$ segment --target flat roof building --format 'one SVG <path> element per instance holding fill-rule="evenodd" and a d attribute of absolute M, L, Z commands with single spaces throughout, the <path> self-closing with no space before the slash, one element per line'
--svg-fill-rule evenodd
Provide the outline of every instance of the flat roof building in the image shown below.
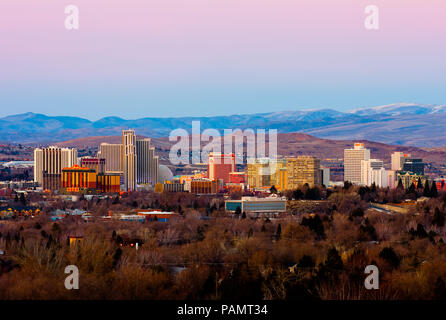
<path fill-rule="evenodd" d="M 269 197 L 265 198 L 249 197 L 242 197 L 242 200 L 225 200 L 225 210 L 229 212 L 235 212 L 239 206 L 240 212 L 244 212 L 251 215 L 272 215 L 286 212 L 287 204 L 286 198 L 280 197 Z"/>
<path fill-rule="evenodd" d="M 354 184 L 361 184 L 361 161 L 370 159 L 370 150 L 365 148 L 363 143 L 355 143 L 354 148 L 346 149 L 344 151 L 344 181 L 348 181 Z"/>

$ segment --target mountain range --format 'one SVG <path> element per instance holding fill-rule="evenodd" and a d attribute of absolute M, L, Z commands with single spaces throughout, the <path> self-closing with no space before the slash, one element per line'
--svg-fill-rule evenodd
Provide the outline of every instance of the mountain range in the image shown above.
<path fill-rule="evenodd" d="M 118 117 L 107 117 L 94 121 L 78 117 L 62 116 L 48 116 L 43 114 L 29 113 L 19 114 L 0 118 L 0 141 L 7 142 L 46 144 L 80 138 L 96 136 L 115 136 L 120 134 L 122 129 L 132 128 L 136 130 L 137 134 L 156 138 L 168 136 L 173 129 L 181 128 L 191 132 L 191 124 L 193 120 L 199 120 L 201 124 L 201 130 L 212 128 L 222 131 L 224 129 L 276 129 L 281 133 L 299 132 L 322 138 L 338 140 L 370 140 L 389 144 L 424 147 L 446 147 L 446 105 L 423 105 L 411 103 L 399 103 L 383 106 L 355 109 L 348 112 L 342 112 L 330 109 L 317 109 L 223 116 L 161 118 L 149 117 L 132 120 L 128 120 Z"/>

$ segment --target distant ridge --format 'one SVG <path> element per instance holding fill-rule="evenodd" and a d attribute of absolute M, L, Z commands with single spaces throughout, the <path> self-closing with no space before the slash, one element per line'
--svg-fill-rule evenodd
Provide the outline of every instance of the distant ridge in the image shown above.
<path fill-rule="evenodd" d="M 26 143 L 48 143 L 95 136 L 113 136 L 120 135 L 122 128 L 134 128 L 138 134 L 150 137 L 167 137 L 173 129 L 181 128 L 190 131 L 192 120 L 199 120 L 201 124 L 201 130 L 212 128 L 219 130 L 228 129 L 277 129 L 280 133 L 300 132 L 319 137 L 339 140 L 366 139 L 390 144 L 409 145 L 424 147 L 446 147 L 446 105 L 423 105 L 411 103 L 397 103 L 383 106 L 355 109 L 349 112 L 342 112 L 330 109 L 323 109 L 284 111 L 267 113 L 206 117 L 146 118 L 128 120 L 118 117 L 106 117 L 96 121 L 92 121 L 78 117 L 60 116 L 48 116 L 43 114 L 29 113 L 19 114 L 0 118 L 0 141 Z"/>

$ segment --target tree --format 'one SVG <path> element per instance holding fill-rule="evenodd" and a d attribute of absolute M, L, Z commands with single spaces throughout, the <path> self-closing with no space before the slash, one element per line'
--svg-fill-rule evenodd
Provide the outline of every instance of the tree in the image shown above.
<path fill-rule="evenodd" d="M 276 235 L 276 239 L 280 239 L 281 237 L 282 227 L 281 229 L 281 224 L 279 223 L 277 227 L 275 237 Z"/>
<path fill-rule="evenodd" d="M 61 231 L 61 229 L 58 223 L 53 223 L 51 231 L 56 237 L 58 237 Z"/>
<path fill-rule="evenodd" d="M 241 212 L 241 207 L 239 206 L 237 206 L 235 211 L 235 215 L 238 216 L 240 216 Z"/>
<path fill-rule="evenodd" d="M 423 184 L 420 176 L 418 179 L 417 185 L 417 189 L 423 189 Z"/>
<path fill-rule="evenodd" d="M 303 193 L 300 189 L 297 189 L 293 191 L 293 196 L 294 200 L 300 200 L 304 198 L 304 194 Z"/>
<path fill-rule="evenodd" d="M 241 217 L 241 219 L 246 219 L 246 213 L 244 210 Z"/>
<path fill-rule="evenodd" d="M 315 267 L 315 263 L 312 258 L 312 257 L 308 255 L 304 255 L 299 261 L 297 264 L 297 267 L 300 268 L 313 268 Z"/>
<path fill-rule="evenodd" d="M 355 208 L 353 211 L 352 211 L 350 215 L 353 217 L 360 217 L 364 216 L 364 212 L 362 208 L 360 207 Z"/>
<path fill-rule="evenodd" d="M 415 231 L 412 227 L 409 232 L 413 237 L 417 237 L 422 239 L 428 237 L 428 234 L 425 229 L 423 225 L 418 223 L 417 228 Z"/>
<path fill-rule="evenodd" d="M 430 197 L 435 198 L 439 197 L 438 196 L 438 192 L 436 184 L 435 180 L 434 182 L 433 180 L 432 185 L 430 192 Z"/>
<path fill-rule="evenodd" d="M 440 227 L 443 227 L 445 223 L 445 216 L 444 212 L 440 211 L 441 210 L 437 207 L 436 206 L 434 213 L 432 221 L 432 224 L 436 225 Z"/>
<path fill-rule="evenodd" d="M 423 196 L 428 197 L 430 197 L 431 194 L 429 186 L 429 182 L 427 180 L 424 187 Z"/>
<path fill-rule="evenodd" d="M 27 205 L 26 204 L 26 199 L 24 195 L 24 193 L 21 193 L 20 197 L 20 201 L 23 206 Z"/>
<path fill-rule="evenodd" d="M 330 269 L 341 270 L 342 270 L 343 266 L 343 263 L 341 258 L 338 252 L 335 247 L 333 247 L 328 251 L 327 258 L 325 264 L 326 267 Z"/>
<path fill-rule="evenodd" d="M 315 232 L 321 238 L 325 236 L 325 232 L 324 227 L 322 221 L 319 216 L 320 215 L 314 215 L 313 217 L 309 217 L 309 218 L 304 217 L 301 222 L 301 225 L 307 227 L 311 230 Z"/>
<path fill-rule="evenodd" d="M 359 227 L 358 234 L 358 241 L 375 241 L 377 240 L 377 236 L 376 231 L 372 224 L 371 225 L 368 219 L 365 219 L 365 220 L 364 224 Z"/>
<path fill-rule="evenodd" d="M 270 192 L 273 194 L 277 194 L 278 191 L 277 190 L 275 186 L 273 184 L 270 189 Z"/>
<path fill-rule="evenodd" d="M 390 264 L 392 267 L 397 268 L 399 267 L 400 263 L 400 259 L 397 255 L 392 247 L 385 247 L 384 250 L 383 248 L 379 254 L 380 259 L 381 258 Z"/>
<path fill-rule="evenodd" d="M 119 204 L 120 203 L 119 196 L 116 196 L 113 201 L 112 204 Z"/>
<path fill-rule="evenodd" d="M 305 193 L 305 198 L 308 200 L 319 200 L 320 198 L 320 192 L 318 188 L 316 187 L 312 187 L 314 188 L 308 188 Z"/>
<path fill-rule="evenodd" d="M 400 190 L 404 189 L 403 183 L 401 178 L 399 178 L 399 183 L 398 181 L 397 189 L 401 189 Z"/>
<path fill-rule="evenodd" d="M 434 288 L 434 299 L 437 300 L 446 300 L 446 287 L 444 282 L 442 278 L 439 276 L 436 281 Z"/>

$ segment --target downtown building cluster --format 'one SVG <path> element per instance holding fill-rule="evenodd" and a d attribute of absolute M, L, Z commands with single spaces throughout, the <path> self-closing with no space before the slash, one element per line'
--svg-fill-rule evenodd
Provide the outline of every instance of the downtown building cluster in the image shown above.
<path fill-rule="evenodd" d="M 153 186 L 158 180 L 158 158 L 155 154 L 155 148 L 151 146 L 151 139 L 137 139 L 134 130 L 122 130 L 122 144 L 115 144 L 101 143 L 96 157 L 78 157 L 77 149 L 62 148 L 51 146 L 47 148 L 35 148 L 34 153 L 34 181 L 40 185 L 44 190 L 57 191 L 65 193 L 116 193 L 122 191 L 136 191 L 138 187 Z"/>
<path fill-rule="evenodd" d="M 196 194 L 213 194 L 231 192 L 244 192 L 248 190 L 255 192 L 264 192 L 293 190 L 304 186 L 313 187 L 318 185 L 331 186 L 335 184 L 330 181 L 330 169 L 321 165 L 321 160 L 313 156 L 303 155 L 295 157 L 273 158 L 268 157 L 248 159 L 242 170 L 238 170 L 241 166 L 236 164 L 236 156 L 232 153 L 226 154 L 214 152 L 209 153 L 206 170 L 197 170 L 194 174 L 174 176 L 167 167 L 159 165 L 159 160 L 149 138 L 138 139 L 133 129 L 122 130 L 122 144 L 101 143 L 96 157 L 79 157 L 76 149 L 54 147 L 34 149 L 34 181 L 47 190 L 74 193 L 105 193 L 125 191 L 152 190 L 159 192 L 190 192 Z M 345 149 L 343 162 L 344 180 L 356 185 L 394 188 L 401 183 L 406 189 L 413 184 L 424 183 L 428 180 L 424 173 L 424 164 L 422 159 L 413 158 L 410 154 L 395 151 L 391 156 L 391 168 L 385 168 L 384 160 L 371 158 L 371 152 L 361 143 L 355 143 L 352 148 Z M 163 175 L 159 173 L 162 166 Z"/>
<path fill-rule="evenodd" d="M 186 175 L 176 176 L 169 180 L 158 184 L 154 190 L 159 192 L 166 191 L 186 191 L 197 194 L 215 194 L 221 192 L 242 192 L 249 190 L 256 192 L 269 192 L 272 190 L 282 191 L 290 189 L 294 189 L 307 185 L 311 187 L 318 185 L 329 185 L 329 169 L 321 167 L 320 163 L 320 159 L 310 156 L 303 156 L 278 159 L 266 158 L 247 159 L 246 171 L 237 171 L 236 158 L 233 153 L 226 154 L 211 152 L 208 157 L 207 172 L 200 172 L 190 175 Z"/>
<path fill-rule="evenodd" d="M 416 187 L 419 182 L 425 183 L 427 180 L 424 170 L 425 165 L 422 159 L 413 158 L 411 155 L 401 152 L 394 152 L 391 156 L 391 166 L 389 170 L 384 167 L 384 161 L 380 159 L 375 159 L 371 158 L 370 150 L 366 148 L 363 143 L 355 143 L 352 149 L 344 149 L 344 180 L 354 184 L 366 186 L 371 186 L 395 188 L 400 183 L 405 189 L 409 188 L 412 183 Z"/>

